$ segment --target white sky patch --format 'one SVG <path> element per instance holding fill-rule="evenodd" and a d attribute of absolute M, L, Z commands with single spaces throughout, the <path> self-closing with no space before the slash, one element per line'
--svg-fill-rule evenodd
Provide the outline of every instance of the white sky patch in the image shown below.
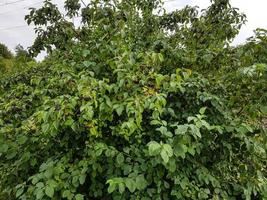
<path fill-rule="evenodd" d="M 24 20 L 24 16 L 29 13 L 28 8 L 31 7 L 40 7 L 42 4 L 42 0 L 20 0 L 20 2 L 17 0 L 0 0 L 0 42 L 6 44 L 12 51 L 16 45 L 20 44 L 26 47 L 30 46 L 34 42 L 35 35 L 33 27 L 29 27 Z M 232 0 L 231 2 L 232 6 L 238 8 L 247 15 L 248 22 L 242 27 L 240 34 L 236 38 L 232 44 L 239 44 L 245 42 L 246 38 L 247 38 L 253 35 L 253 31 L 257 28 L 263 28 L 267 29 L 267 14 L 266 10 L 267 6 L 267 0 L 255 0 L 251 1 L 247 0 Z M 210 0 L 165 0 L 165 7 L 168 11 L 172 11 L 176 9 L 180 9 L 187 5 L 195 6 L 196 5 L 203 9 L 210 5 Z M 64 4 L 64 0 L 53 0 L 62 6 Z M 44 57 L 41 55 L 37 58 L 39 60 Z"/>
<path fill-rule="evenodd" d="M 253 30 L 257 29 L 258 28 L 263 28 L 267 29 L 267 14 L 266 10 L 267 6 L 267 1 L 265 0 L 255 0 L 251 1 L 247 0 L 232 0 L 232 6 L 239 8 L 242 12 L 246 14 L 247 18 L 247 23 L 242 27 L 240 32 L 239 34 L 234 41 L 233 44 L 239 44 L 245 42 L 245 39 L 249 37 L 253 36 Z"/>

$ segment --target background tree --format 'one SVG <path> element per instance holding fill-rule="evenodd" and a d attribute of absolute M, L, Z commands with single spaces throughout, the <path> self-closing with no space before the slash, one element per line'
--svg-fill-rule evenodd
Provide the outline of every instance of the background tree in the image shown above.
<path fill-rule="evenodd" d="M 31 67 L 36 64 L 35 60 L 31 57 L 29 53 L 20 45 L 17 45 L 15 49 L 15 55 L 13 55 L 9 49 L 4 45 L 1 45 L 0 43 L 0 51 L 3 52 L 1 56 L 0 54 L 0 78 L 8 77 L 21 72 L 23 70 L 27 68 Z"/>
<path fill-rule="evenodd" d="M 33 61 L 33 59 L 30 55 L 27 50 L 25 50 L 23 46 L 19 44 L 15 47 L 15 57 L 17 60 L 26 62 Z"/>
<path fill-rule="evenodd" d="M 9 50 L 7 46 L 1 43 L 0 44 L 0 57 L 7 59 L 11 59 L 12 58 L 12 54 L 10 50 Z"/>

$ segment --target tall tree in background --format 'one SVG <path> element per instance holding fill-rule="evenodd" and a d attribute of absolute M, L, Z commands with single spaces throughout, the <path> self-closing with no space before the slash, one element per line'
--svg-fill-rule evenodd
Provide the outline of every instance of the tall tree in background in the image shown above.
<path fill-rule="evenodd" d="M 5 45 L 1 43 L 0 44 L 0 57 L 7 59 L 11 59 L 13 56 L 11 52 L 6 45 Z"/>
<path fill-rule="evenodd" d="M 25 50 L 23 46 L 19 44 L 15 47 L 15 57 L 17 60 L 26 62 L 33 61 L 33 59 L 30 55 L 27 50 Z"/>

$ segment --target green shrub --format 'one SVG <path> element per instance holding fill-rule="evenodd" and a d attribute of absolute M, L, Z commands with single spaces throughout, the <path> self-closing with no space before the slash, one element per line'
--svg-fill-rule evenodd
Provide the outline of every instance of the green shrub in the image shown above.
<path fill-rule="evenodd" d="M 72 69 L 54 69 L 44 78 L 41 71 L 35 73 L 34 77 L 30 76 L 12 86 L 13 90 L 2 96 L 1 101 L 1 163 L 1 185 L 19 199 L 45 199 L 50 197 L 56 199 L 72 198 L 121 199 L 155 198 L 162 199 L 200 199 L 265 197 L 266 185 L 264 165 L 266 159 L 265 146 L 258 138 L 266 137 L 251 126 L 233 118 L 217 97 L 209 93 L 204 79 L 195 74 L 190 75 L 190 70 L 177 69 L 173 74 L 162 74 L 150 71 L 145 72 L 136 67 L 145 64 L 141 61 L 130 66 L 127 59 L 122 63 L 119 58 L 116 63 L 120 68 L 114 69 L 113 82 L 109 79 L 96 79 L 92 71 L 85 71 L 75 74 Z M 140 60 L 147 59 L 148 55 Z"/>
<path fill-rule="evenodd" d="M 156 9 L 162 9 L 159 5 L 160 1 L 92 1 L 82 12 L 84 26 L 76 29 L 64 20 L 54 4 L 46 1 L 44 8 L 32 11 L 26 19 L 38 26 L 48 24 L 46 32 L 42 30 L 31 50 L 35 53 L 45 48 L 57 48 L 47 60 L 37 67 L 33 67 L 1 80 L 2 93 L 0 99 L 0 191 L 8 195 L 10 199 L 32 200 L 39 199 L 100 199 L 141 199 L 267 199 L 266 162 L 266 130 L 236 115 L 225 96 L 226 86 L 219 87 L 223 93 L 220 97 L 214 93 L 214 83 L 207 79 L 207 68 L 217 60 L 219 64 L 228 62 L 229 57 L 220 50 L 238 31 L 236 22 L 241 16 L 232 9 L 226 1 L 214 1 L 211 7 L 198 18 L 196 9 L 187 7 L 180 12 L 160 15 L 153 14 Z M 66 9 L 70 18 L 80 9 L 79 1 L 66 1 Z M 222 28 L 212 20 L 217 19 L 228 31 L 222 32 Z M 204 30 L 215 31 L 206 36 L 200 32 Z M 207 54 L 215 55 L 214 59 L 207 59 Z M 193 25 L 187 29 L 183 23 Z M 168 34 L 171 29 L 175 31 L 172 35 Z"/>

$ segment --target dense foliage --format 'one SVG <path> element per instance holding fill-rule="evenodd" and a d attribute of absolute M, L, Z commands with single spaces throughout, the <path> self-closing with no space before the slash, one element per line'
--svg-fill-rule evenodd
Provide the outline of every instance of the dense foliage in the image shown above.
<path fill-rule="evenodd" d="M 245 21 L 245 16 L 230 6 L 228 0 L 214 0 L 209 8 L 199 13 L 197 7 L 189 7 L 169 13 L 165 13 L 160 0 L 134 0 L 130 1 L 104 0 L 92 0 L 88 5 L 78 0 L 65 0 L 66 15 L 61 14 L 56 6 L 50 0 L 45 0 L 42 9 L 32 9 L 26 20 L 36 26 L 37 39 L 29 51 L 34 55 L 45 49 L 51 52 L 47 59 L 35 67 L 28 68 L 18 73 L 1 78 L 0 111 L 0 198 L 28 200 L 43 199 L 73 199 L 77 200 L 102 199 L 214 199 L 267 199 L 266 130 L 262 122 L 266 119 L 266 87 L 267 83 L 266 50 L 266 31 L 261 30 L 243 46 L 231 47 L 230 43 Z M 81 16 L 81 27 L 75 27 L 71 21 L 77 16 Z"/>

